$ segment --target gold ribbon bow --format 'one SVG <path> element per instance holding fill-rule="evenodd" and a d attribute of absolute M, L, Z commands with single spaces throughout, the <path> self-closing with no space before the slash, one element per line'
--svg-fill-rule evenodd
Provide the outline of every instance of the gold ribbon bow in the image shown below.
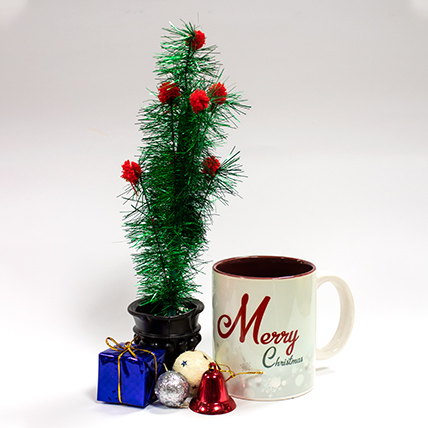
<path fill-rule="evenodd" d="M 225 364 L 220 364 L 216 363 L 219 371 L 224 373 L 228 373 L 229 375 L 229 377 L 224 381 L 226 382 L 232 378 L 234 378 L 239 375 L 248 374 L 246 375 L 253 374 L 263 374 L 263 371 L 252 371 L 242 372 L 236 373 L 231 370 L 230 367 Z M 222 369 L 221 366 L 226 367 L 226 369 Z"/>
<path fill-rule="evenodd" d="M 107 346 L 111 349 L 116 351 L 121 352 L 118 357 L 118 395 L 119 401 L 122 405 L 121 382 L 121 370 L 120 361 L 122 356 L 128 351 L 135 359 L 137 357 L 135 352 L 145 352 L 150 354 L 153 356 L 155 364 L 155 384 L 157 380 L 157 361 L 156 357 L 154 353 L 148 350 L 138 348 L 132 345 L 135 339 L 135 337 L 132 341 L 126 342 L 122 345 L 120 344 L 111 337 L 107 337 L 105 341 L 106 341 Z M 113 346 L 110 342 L 114 342 Z"/>

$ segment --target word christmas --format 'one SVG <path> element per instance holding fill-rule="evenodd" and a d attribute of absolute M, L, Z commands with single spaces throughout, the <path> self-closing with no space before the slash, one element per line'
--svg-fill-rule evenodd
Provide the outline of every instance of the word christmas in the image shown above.
<path fill-rule="evenodd" d="M 303 362 L 303 357 L 295 359 L 292 354 L 289 358 L 282 359 L 281 360 L 279 356 L 275 358 L 276 354 L 276 349 L 273 345 L 264 353 L 262 361 L 264 367 L 268 368 L 282 366 L 286 366 Z"/>
<path fill-rule="evenodd" d="M 226 314 L 220 316 L 217 323 L 217 330 L 220 337 L 224 339 L 228 338 L 233 332 L 240 321 L 240 342 L 244 344 L 248 332 L 253 324 L 253 340 L 255 344 L 263 344 L 261 345 L 285 343 L 290 345 L 286 348 L 286 355 L 288 356 L 292 355 L 296 341 L 299 339 L 298 330 L 288 332 L 286 331 L 276 332 L 276 331 L 262 333 L 264 334 L 259 335 L 260 326 L 267 307 L 271 297 L 266 296 L 262 301 L 250 319 L 247 324 L 247 304 L 249 300 L 249 294 L 243 294 L 241 301 L 241 305 L 234 321 L 233 322 L 230 316 Z"/>

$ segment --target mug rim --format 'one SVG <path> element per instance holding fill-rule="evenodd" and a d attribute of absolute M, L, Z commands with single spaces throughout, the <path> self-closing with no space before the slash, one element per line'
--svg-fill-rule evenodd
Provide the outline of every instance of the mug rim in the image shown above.
<path fill-rule="evenodd" d="M 286 279 L 290 279 L 304 276 L 309 275 L 315 272 L 316 268 L 314 264 L 304 259 L 288 257 L 284 256 L 262 255 L 253 255 L 249 256 L 238 256 L 225 259 L 216 262 L 213 266 L 213 271 L 219 274 L 235 278 L 255 280 L 269 280 Z M 286 260 L 289 262 L 293 262 L 296 264 L 307 264 L 310 268 L 309 270 L 304 272 L 291 275 L 277 276 L 254 276 L 239 274 L 230 273 L 219 269 L 219 265 L 225 263 L 238 260 L 244 260 L 247 259 L 263 259 Z"/>

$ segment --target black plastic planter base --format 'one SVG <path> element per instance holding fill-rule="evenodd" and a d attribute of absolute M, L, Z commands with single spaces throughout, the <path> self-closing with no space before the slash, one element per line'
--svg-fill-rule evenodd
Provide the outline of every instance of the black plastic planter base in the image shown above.
<path fill-rule="evenodd" d="M 171 369 L 177 357 L 182 353 L 189 350 L 194 350 L 201 340 L 200 332 L 201 328 L 198 322 L 198 318 L 204 307 L 203 303 L 195 298 L 188 302 L 189 311 L 180 315 L 168 317 L 159 316 L 151 314 L 149 305 L 142 305 L 143 300 L 137 300 L 131 303 L 128 308 L 128 312 L 133 316 L 135 324 L 133 330 L 135 334 L 134 342 L 140 347 L 149 346 L 159 349 L 166 349 L 166 354 L 165 363 L 168 369 Z"/>

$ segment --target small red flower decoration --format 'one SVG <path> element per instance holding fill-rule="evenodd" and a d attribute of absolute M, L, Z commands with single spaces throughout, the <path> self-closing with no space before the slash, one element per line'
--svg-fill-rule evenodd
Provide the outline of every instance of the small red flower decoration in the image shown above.
<path fill-rule="evenodd" d="M 225 86 L 221 83 L 219 82 L 217 83 L 212 85 L 208 90 L 208 94 L 213 103 L 220 105 L 221 105 L 226 101 L 227 93 Z"/>
<path fill-rule="evenodd" d="M 211 176 L 209 177 L 214 177 L 221 165 L 219 160 L 214 156 L 210 156 L 210 157 L 205 158 L 203 162 L 202 163 L 202 168 L 203 166 L 202 172 L 206 175 Z"/>
<path fill-rule="evenodd" d="M 141 167 L 137 163 L 128 161 L 127 159 L 122 166 L 122 173 L 121 177 L 130 182 L 133 186 L 137 183 L 142 171 Z"/>
<path fill-rule="evenodd" d="M 205 43 L 206 37 L 204 33 L 200 31 L 196 31 L 193 37 L 194 38 L 189 39 L 191 40 L 191 47 L 193 51 L 199 50 Z"/>
<path fill-rule="evenodd" d="M 161 103 L 164 104 L 168 104 L 172 102 L 181 95 L 181 93 L 177 83 L 171 82 L 163 82 L 160 86 L 159 88 L 159 92 L 158 97 Z"/>
<path fill-rule="evenodd" d="M 209 98 L 204 90 L 196 89 L 190 96 L 190 103 L 194 112 L 194 113 L 198 113 L 208 108 L 209 102 Z"/>

